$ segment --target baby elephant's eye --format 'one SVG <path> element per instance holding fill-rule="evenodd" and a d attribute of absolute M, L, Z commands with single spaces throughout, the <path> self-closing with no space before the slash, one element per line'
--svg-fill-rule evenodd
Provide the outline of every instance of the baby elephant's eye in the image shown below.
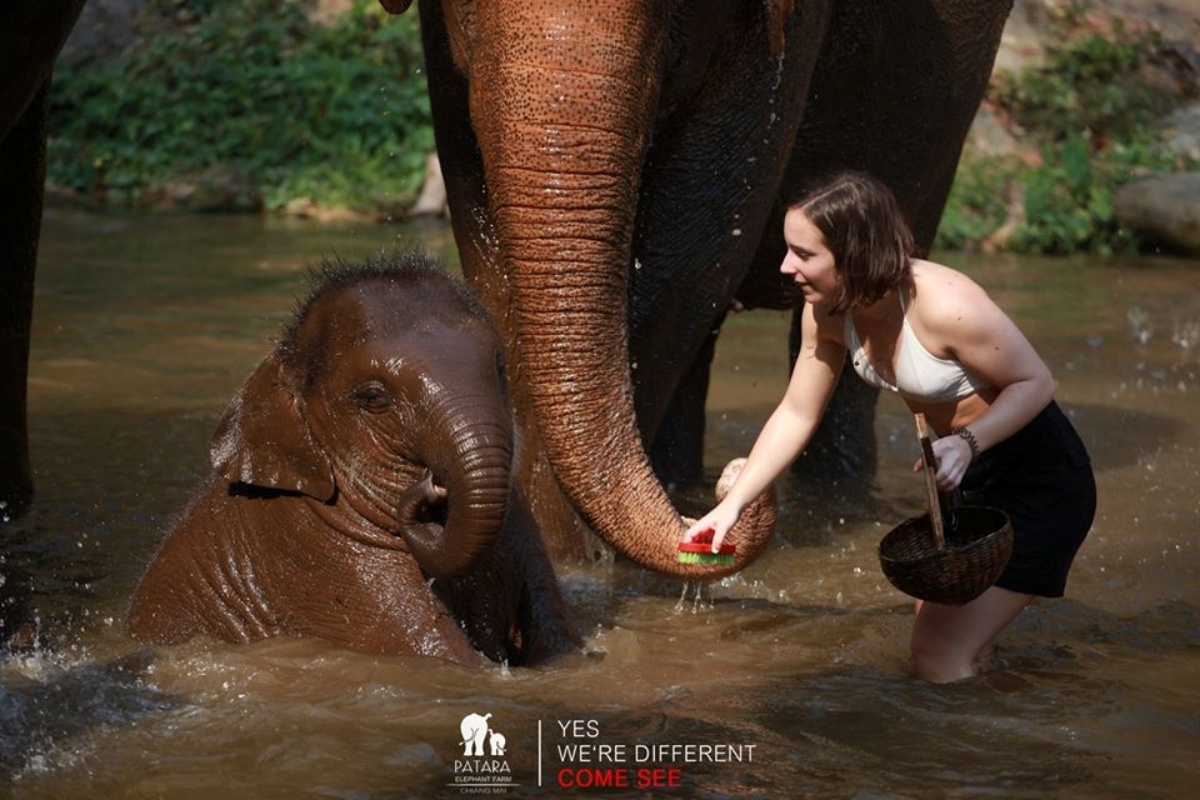
<path fill-rule="evenodd" d="M 375 413 L 386 411 L 394 405 L 395 398 L 383 383 L 372 381 L 357 388 L 354 394 L 354 398 L 357 405 L 364 410 Z"/>

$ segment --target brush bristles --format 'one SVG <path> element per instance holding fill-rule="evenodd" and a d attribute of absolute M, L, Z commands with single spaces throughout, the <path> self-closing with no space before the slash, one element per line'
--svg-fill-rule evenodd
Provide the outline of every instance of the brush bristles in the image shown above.
<path fill-rule="evenodd" d="M 681 563 L 702 565 L 717 566 L 731 565 L 735 563 L 735 555 L 723 553 L 719 554 L 681 551 L 677 553 L 677 561 Z"/>

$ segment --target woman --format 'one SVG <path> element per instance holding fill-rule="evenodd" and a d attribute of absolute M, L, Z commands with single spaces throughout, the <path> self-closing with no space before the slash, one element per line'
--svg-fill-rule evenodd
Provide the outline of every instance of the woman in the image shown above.
<path fill-rule="evenodd" d="M 849 351 L 854 368 L 869 384 L 898 393 L 913 412 L 922 412 L 939 437 L 933 444 L 939 489 L 979 493 L 982 503 L 1006 510 L 1015 530 L 1014 554 L 999 581 L 975 600 L 961 607 L 919 601 L 910 645 L 916 675 L 938 683 L 974 676 L 994 639 L 1036 596 L 1061 597 L 1073 557 L 1090 528 L 1095 508 L 1095 484 L 1088 456 L 1077 434 L 1053 400 L 1053 381 L 1049 370 L 1022 333 L 977 284 L 952 268 L 913 257 L 913 239 L 893 195 L 881 182 L 860 173 L 842 173 L 789 208 L 783 224 L 788 251 L 779 269 L 796 283 L 804 298 L 801 349 L 784 397 L 763 428 L 735 485 L 721 503 L 687 530 L 686 541 L 711 533 L 715 552 L 745 506 L 773 482 L 806 447 L 825 410 Z"/>

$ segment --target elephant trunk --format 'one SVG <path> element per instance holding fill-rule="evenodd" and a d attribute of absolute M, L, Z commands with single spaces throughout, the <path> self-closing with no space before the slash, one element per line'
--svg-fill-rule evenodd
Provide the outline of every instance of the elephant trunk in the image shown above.
<path fill-rule="evenodd" d="M 434 578 L 449 578 L 465 574 L 489 551 L 501 532 L 509 495 L 511 459 L 511 425 L 492 409 L 502 404 L 494 400 L 490 402 L 458 404 L 454 409 L 443 409 L 429 429 L 434 435 L 429 442 L 425 459 L 428 466 L 425 476 L 401 495 L 397 506 L 401 536 L 425 573 Z"/>
<path fill-rule="evenodd" d="M 471 105 L 494 113 L 472 115 L 489 183 L 490 203 L 511 289 L 511 317 L 497 323 L 507 327 L 510 361 L 521 369 L 512 387 L 530 404 L 550 463 L 565 493 L 591 527 L 629 558 L 656 571 L 688 577 L 714 577 L 738 570 L 767 546 L 774 515 L 757 516 L 766 498 L 751 508 L 731 536 L 740 545 L 737 565 L 719 570 L 676 563 L 675 547 L 685 528 L 649 464 L 636 424 L 628 349 L 628 279 L 640 175 L 662 78 L 669 3 L 662 0 L 620 0 L 597 15 L 588 4 L 565 4 L 551 21 L 525 17 L 521 4 L 480 4 L 476 21 L 480 31 L 472 57 Z"/>

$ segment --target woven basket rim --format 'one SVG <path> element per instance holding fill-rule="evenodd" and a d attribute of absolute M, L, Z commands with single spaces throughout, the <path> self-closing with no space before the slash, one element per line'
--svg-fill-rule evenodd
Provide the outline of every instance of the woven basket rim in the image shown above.
<path fill-rule="evenodd" d="M 907 528 L 919 525 L 928 526 L 928 513 L 907 519 L 894 527 L 878 543 L 878 552 L 880 560 L 895 564 L 914 564 L 933 559 L 941 558 L 950 553 L 963 554 L 986 547 L 997 537 L 1008 537 L 1012 535 L 1011 521 L 1006 513 L 993 507 L 985 506 L 964 505 L 957 508 L 959 512 L 975 513 L 982 511 L 996 515 L 998 519 L 1004 521 L 1001 526 L 989 531 L 972 535 L 967 541 L 953 544 L 948 540 L 944 549 L 932 549 L 928 552 L 915 558 L 899 558 L 888 555 L 884 551 L 885 544 Z"/>
<path fill-rule="evenodd" d="M 958 537 L 957 543 L 946 542 L 946 546 L 936 550 L 928 514 L 907 519 L 888 532 L 878 544 L 879 568 L 894 587 L 911 596 L 940 603 L 960 605 L 977 597 L 1000 576 L 1011 555 L 1013 532 L 1010 518 L 1002 510 L 983 506 L 960 506 L 957 510 L 971 515 L 973 519 L 960 521 L 975 526 L 965 533 L 953 534 Z M 895 549 L 911 551 L 905 558 L 886 554 L 890 542 L 895 544 Z M 989 527 L 979 534 L 981 524 Z M 997 527 L 991 527 L 995 523 L 1002 523 Z"/>

